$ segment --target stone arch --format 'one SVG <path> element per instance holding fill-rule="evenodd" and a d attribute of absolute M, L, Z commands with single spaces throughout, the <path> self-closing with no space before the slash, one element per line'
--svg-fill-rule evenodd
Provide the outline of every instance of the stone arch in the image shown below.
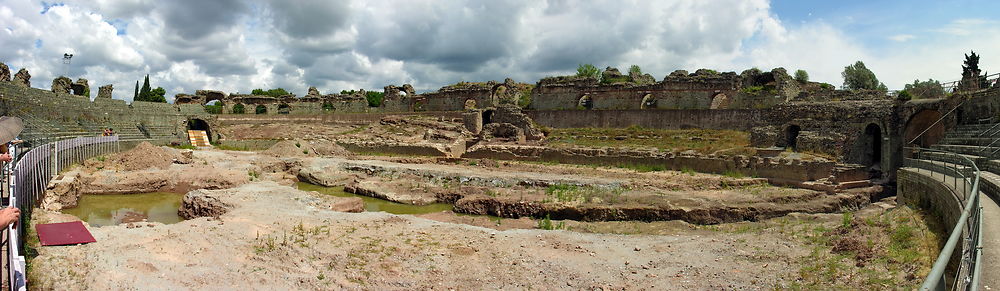
<path fill-rule="evenodd" d="M 267 106 L 262 104 L 258 104 L 255 108 L 255 114 L 267 114 Z"/>
<path fill-rule="evenodd" d="M 511 92 L 508 92 L 512 89 L 505 84 L 501 83 L 501 84 L 494 85 L 491 89 L 490 94 L 491 99 L 489 100 L 493 102 L 492 106 L 495 106 L 506 101 L 503 99 L 510 96 Z M 510 100 L 505 100 L 508 101 Z"/>
<path fill-rule="evenodd" d="M 327 111 L 331 111 L 335 110 L 335 108 L 332 102 L 328 101 L 324 101 L 322 104 L 322 110 Z"/>
<path fill-rule="evenodd" d="M 802 128 L 798 125 L 790 125 L 785 128 L 784 133 L 784 145 L 786 149 L 790 149 L 794 151 L 798 151 L 797 147 L 798 145 L 798 138 Z"/>
<path fill-rule="evenodd" d="M 289 114 L 291 110 L 291 106 L 289 104 L 285 103 L 282 103 L 278 105 L 277 109 L 277 113 L 280 114 Z"/>
<path fill-rule="evenodd" d="M 710 109 L 728 109 L 731 103 L 730 98 L 725 94 L 720 92 L 713 95 L 712 100 L 710 105 Z"/>
<path fill-rule="evenodd" d="M 657 108 L 657 99 L 651 94 L 645 94 L 645 95 L 642 100 L 640 105 L 640 109 L 653 109 Z"/>
<path fill-rule="evenodd" d="M 882 128 L 878 125 L 874 123 L 871 123 L 866 126 L 862 135 L 862 141 L 860 149 L 862 153 L 862 164 L 868 166 L 880 166 L 883 157 L 882 142 Z"/>
<path fill-rule="evenodd" d="M 211 129 L 209 123 L 202 119 L 192 118 L 187 121 L 187 130 L 198 130 L 205 131 L 208 137 L 210 142 L 214 142 L 215 140 L 213 137 Z"/>
<path fill-rule="evenodd" d="M 590 95 L 583 95 L 578 101 L 578 105 L 577 103 L 578 108 L 581 108 L 589 110 L 589 109 L 593 109 L 594 106 L 593 101 Z"/>
<path fill-rule="evenodd" d="M 907 146 L 913 146 L 928 147 L 940 141 L 944 136 L 945 129 L 942 123 L 937 121 L 941 119 L 942 115 L 939 111 L 932 109 L 925 109 L 916 113 L 909 118 L 904 128 L 903 141 Z"/>
<path fill-rule="evenodd" d="M 243 114 L 246 112 L 245 107 L 245 105 L 241 103 L 237 103 L 232 107 L 231 112 L 231 113 L 236 114 Z"/>

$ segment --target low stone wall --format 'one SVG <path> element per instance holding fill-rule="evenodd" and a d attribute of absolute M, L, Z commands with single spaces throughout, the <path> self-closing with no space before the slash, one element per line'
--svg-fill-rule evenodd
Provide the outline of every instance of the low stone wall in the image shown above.
<path fill-rule="evenodd" d="M 671 170 L 690 169 L 697 172 L 722 174 L 729 173 L 737 173 L 748 176 L 767 178 L 776 184 L 792 184 L 828 178 L 835 174 L 836 164 L 832 162 L 816 162 L 770 158 L 739 156 L 691 155 L 672 152 L 665 152 L 608 148 L 553 148 L 538 146 L 493 145 L 477 145 L 470 148 L 462 157 L 467 158 L 487 158 L 492 159 L 555 162 L 573 164 L 617 166 L 643 166 L 660 167 Z"/>
<path fill-rule="evenodd" d="M 460 157 L 465 149 L 465 140 L 460 140 L 451 145 L 445 144 L 423 143 L 408 144 L 379 141 L 357 141 L 353 142 L 345 141 L 337 141 L 337 144 L 352 152 L 364 154 L 387 154 L 400 155 L 423 156 L 452 157 Z"/>
<path fill-rule="evenodd" d="M 216 115 L 217 119 L 221 125 L 248 124 L 287 124 L 291 123 L 296 124 L 301 123 L 305 124 L 326 123 L 355 124 L 367 124 L 378 121 L 387 116 L 394 115 L 412 115 L 435 116 L 448 119 L 458 119 L 462 118 L 462 112 L 458 111 L 453 112 L 447 111 L 441 112 L 409 112 L 387 113 L 339 113 L 323 114 L 301 115 L 267 115 L 237 114 L 228 114 Z"/>
<path fill-rule="evenodd" d="M 686 129 L 690 128 L 711 129 L 729 129 L 746 131 L 756 126 L 764 125 L 763 111 L 754 109 L 698 109 L 680 110 L 637 109 L 633 110 L 537 110 L 524 112 L 538 124 L 548 127 L 559 128 L 624 128 L 632 126 L 640 126 L 645 128 L 668 129 Z"/>
<path fill-rule="evenodd" d="M 904 204 L 908 204 L 933 211 L 939 217 L 942 219 L 942 223 L 950 234 L 954 226 L 960 217 L 962 212 L 962 202 L 957 199 L 954 191 L 949 187 L 938 180 L 922 173 L 918 173 L 915 169 L 909 168 L 902 168 L 897 171 L 897 198 L 899 203 Z"/>

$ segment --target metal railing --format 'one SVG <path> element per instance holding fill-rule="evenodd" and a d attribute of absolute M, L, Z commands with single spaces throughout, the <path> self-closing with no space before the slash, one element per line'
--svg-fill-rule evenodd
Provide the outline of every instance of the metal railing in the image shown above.
<path fill-rule="evenodd" d="M 949 162 L 938 162 L 908 158 L 904 159 L 904 166 L 927 170 L 932 177 L 940 174 L 941 182 L 952 187 L 956 199 L 964 204 L 961 214 L 932 268 L 923 282 L 920 290 L 948 290 L 948 281 L 952 282 L 951 290 L 978 290 L 980 278 L 982 249 L 982 210 L 979 191 L 980 171 L 975 162 L 964 155 L 938 150 L 906 147 L 905 149 L 914 153 L 916 157 L 920 157 L 927 153 L 932 153 L 946 156 L 937 160 L 945 160 Z M 945 271 L 956 250 L 961 245 L 958 267 L 950 278 Z"/>
<path fill-rule="evenodd" d="M 26 223 L 31 216 L 32 209 L 37 207 L 50 180 L 62 170 L 74 164 L 81 163 L 90 158 L 119 151 L 118 136 L 104 136 L 100 137 L 79 137 L 48 143 L 32 148 L 24 153 L 19 152 L 25 149 L 14 146 L 10 152 L 17 157 L 14 161 L 5 165 L 3 169 L 6 176 L 6 191 L 9 195 L 8 206 L 20 208 L 21 212 L 21 221 Z M 8 251 L 6 264 L 8 272 L 6 279 L 11 290 L 26 290 L 25 257 L 25 247 L 23 238 L 27 236 L 26 227 L 16 227 L 12 225 L 7 227 L 8 240 L 4 243 Z"/>

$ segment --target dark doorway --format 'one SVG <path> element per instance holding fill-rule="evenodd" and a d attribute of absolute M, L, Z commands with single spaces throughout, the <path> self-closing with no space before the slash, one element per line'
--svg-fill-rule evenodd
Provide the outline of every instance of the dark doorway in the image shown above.
<path fill-rule="evenodd" d="M 257 105 L 255 109 L 255 113 L 258 114 L 267 114 L 267 107 L 264 105 Z"/>
<path fill-rule="evenodd" d="M 869 124 L 865 130 L 865 137 L 869 144 L 869 148 L 865 149 L 865 160 L 868 164 L 868 166 L 875 166 L 881 164 L 882 154 L 882 136 L 880 127 L 875 124 Z"/>
<path fill-rule="evenodd" d="M 790 149 L 797 152 L 797 139 L 801 129 L 798 125 L 792 125 L 787 127 L 785 131 L 785 143 L 786 149 Z"/>
<path fill-rule="evenodd" d="M 187 124 L 188 130 L 196 130 L 205 131 L 208 137 L 210 142 L 214 141 L 211 130 L 209 124 L 205 121 L 201 119 L 189 119 Z"/>
<path fill-rule="evenodd" d="M 278 114 L 288 114 L 290 113 L 291 107 L 287 104 L 280 104 L 277 109 L 278 110 Z"/>
<path fill-rule="evenodd" d="M 945 129 L 942 122 L 937 122 L 942 118 L 942 114 L 938 110 L 927 109 L 919 112 L 910 117 L 906 124 L 903 135 L 905 146 L 913 146 L 928 147 L 940 141 L 944 136 Z"/>
<path fill-rule="evenodd" d="M 482 118 L 484 126 L 486 124 L 492 123 L 492 120 L 493 110 L 484 110 Z"/>
<path fill-rule="evenodd" d="M 578 107 L 580 108 L 589 110 L 593 108 L 594 106 L 592 98 L 588 95 L 586 95 L 579 99 L 578 103 Z"/>

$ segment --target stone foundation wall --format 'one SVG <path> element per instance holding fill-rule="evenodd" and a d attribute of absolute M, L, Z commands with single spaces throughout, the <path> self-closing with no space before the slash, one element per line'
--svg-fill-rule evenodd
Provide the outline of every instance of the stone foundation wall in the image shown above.
<path fill-rule="evenodd" d="M 763 110 L 745 109 L 712 110 L 708 109 L 676 110 L 637 110 L 536 110 L 524 112 L 538 124 L 543 126 L 557 128 L 625 128 L 631 126 L 639 126 L 647 128 L 666 129 L 685 129 L 690 128 L 748 130 L 753 127 L 764 125 L 764 114 Z"/>
<path fill-rule="evenodd" d="M 963 205 L 956 197 L 954 192 L 947 186 L 938 180 L 917 172 L 913 169 L 909 168 L 902 168 L 897 171 L 897 198 L 900 204 L 908 204 L 932 211 L 943 220 L 941 222 L 950 234 L 961 215 Z"/>
<path fill-rule="evenodd" d="M 484 158 L 504 160 L 516 160 L 554 162 L 572 164 L 616 166 L 639 166 L 662 167 L 669 170 L 691 169 L 698 172 L 723 174 L 728 173 L 737 173 L 748 176 L 767 178 L 778 184 L 792 184 L 829 178 L 835 174 L 837 165 L 832 162 L 819 162 L 740 156 L 689 155 L 680 153 L 608 148 L 552 148 L 540 146 L 484 145 L 477 145 L 468 149 L 462 158 Z"/>
<path fill-rule="evenodd" d="M 312 123 L 364 124 L 376 122 L 387 116 L 394 115 L 410 115 L 433 116 L 453 120 L 462 119 L 462 112 L 396 112 L 394 113 L 347 113 L 329 114 L 275 115 L 245 115 L 241 114 L 231 115 L 217 115 L 216 117 L 219 123 L 223 125 L 244 124 L 262 124 L 275 123 L 279 124 Z"/>

